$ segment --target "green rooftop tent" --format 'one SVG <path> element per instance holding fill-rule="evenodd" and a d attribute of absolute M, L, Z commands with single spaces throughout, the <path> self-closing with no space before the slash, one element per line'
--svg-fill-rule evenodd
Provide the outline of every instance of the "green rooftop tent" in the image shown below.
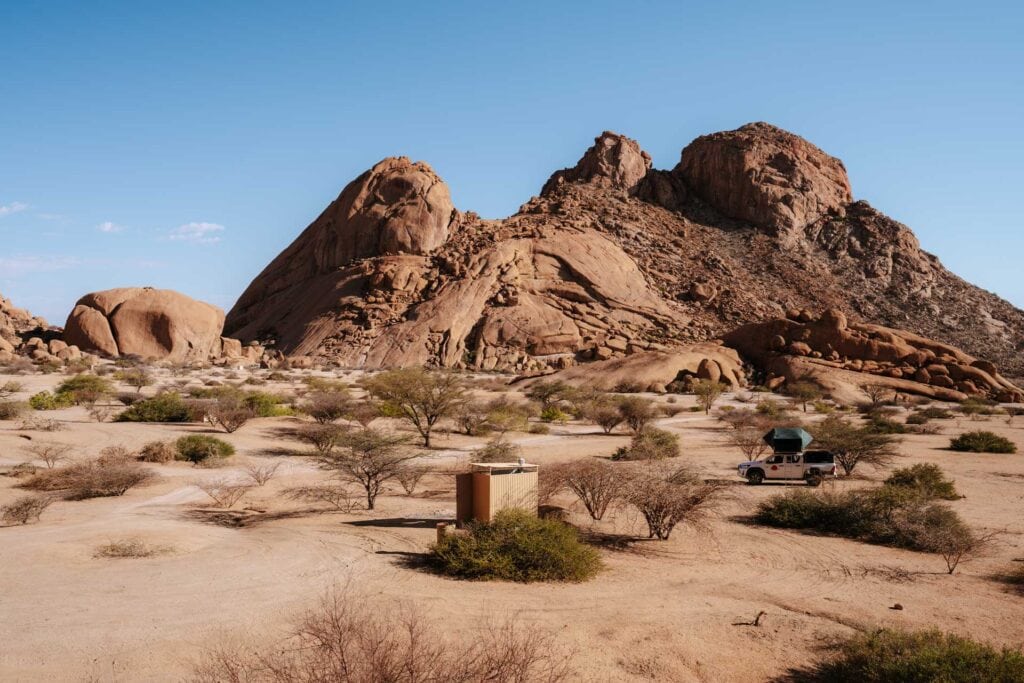
<path fill-rule="evenodd" d="M 812 442 L 813 438 L 808 432 L 801 428 L 772 428 L 763 438 L 765 442 L 773 448 L 775 452 L 788 453 L 795 453 L 803 451 Z"/>

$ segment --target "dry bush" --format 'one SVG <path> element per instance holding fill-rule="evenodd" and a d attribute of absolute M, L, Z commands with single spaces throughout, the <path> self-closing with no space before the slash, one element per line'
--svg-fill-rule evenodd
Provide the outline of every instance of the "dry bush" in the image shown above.
<path fill-rule="evenodd" d="M 101 465 L 105 465 L 116 464 L 135 459 L 135 454 L 125 447 L 116 445 L 112 446 L 104 447 L 100 452 L 97 463 Z"/>
<path fill-rule="evenodd" d="M 163 441 L 154 441 L 146 443 L 141 449 L 137 459 L 144 462 L 157 463 L 166 463 L 174 461 L 177 456 L 177 451 L 173 442 Z"/>
<path fill-rule="evenodd" d="M 429 471 L 427 467 L 410 465 L 399 469 L 396 474 L 396 478 L 408 496 L 413 494 L 423 476 Z"/>
<path fill-rule="evenodd" d="M 294 433 L 294 438 L 312 446 L 317 455 L 323 456 L 331 454 L 344 434 L 350 429 L 346 426 L 330 423 L 326 424 L 309 424 L 301 425 Z"/>
<path fill-rule="evenodd" d="M 381 407 L 378 403 L 368 400 L 354 402 L 346 415 L 346 419 L 352 420 L 364 428 L 369 427 L 375 420 L 381 417 Z"/>
<path fill-rule="evenodd" d="M 5 400 L 0 400 L 0 420 L 14 420 L 21 416 L 30 407 L 26 402 Z"/>
<path fill-rule="evenodd" d="M 24 386 L 21 382 L 10 380 L 12 381 L 7 381 L 0 385 L 0 400 L 5 400 L 10 398 L 14 394 L 24 390 Z"/>
<path fill-rule="evenodd" d="M 728 440 L 730 444 L 735 447 L 749 460 L 755 460 L 764 455 L 770 448 L 763 438 L 765 433 L 760 427 L 737 427 L 728 433 Z"/>
<path fill-rule="evenodd" d="M 224 649 L 210 651 L 194 669 L 193 678 L 197 683 L 241 682 L 292 683 L 473 683 L 484 681 L 491 683 L 556 683 L 567 680 L 571 674 L 569 654 L 544 632 L 510 623 L 483 629 L 470 638 L 454 638 L 448 629 L 429 622 L 414 610 L 398 609 L 374 596 L 363 596 L 335 590 L 324 597 L 318 606 L 301 617 L 281 645 L 260 651 L 250 647 L 244 651 Z"/>
<path fill-rule="evenodd" d="M 650 465 L 633 471 L 626 486 L 624 498 L 642 514 L 648 526 L 649 537 L 667 540 L 675 527 L 681 523 L 700 525 L 714 508 L 722 492 L 722 485 L 715 482 L 704 482 L 686 468 L 669 468 Z"/>
<path fill-rule="evenodd" d="M 565 488 L 563 472 L 567 465 L 551 465 L 538 468 L 538 506 L 544 506 L 548 505 L 553 497 Z"/>
<path fill-rule="evenodd" d="M 79 500 L 98 497 L 121 496 L 132 488 L 150 481 L 153 477 L 152 472 L 135 462 L 125 461 L 101 463 L 97 460 L 72 464 L 66 467 L 43 470 L 23 483 L 21 487 L 31 490 L 46 491 L 60 491 L 68 500 Z"/>
<path fill-rule="evenodd" d="M 359 504 L 353 492 L 341 485 L 317 485 L 311 486 L 296 487 L 288 489 L 284 492 L 285 496 L 292 500 L 310 503 L 326 503 L 338 511 L 349 512 L 357 508 Z"/>
<path fill-rule="evenodd" d="M 107 421 L 113 416 L 116 411 L 113 407 L 108 405 L 95 403 L 86 403 L 87 411 L 88 415 L 94 420 L 101 423 Z"/>
<path fill-rule="evenodd" d="M 64 424 L 57 420 L 46 418 L 34 417 L 30 417 L 20 422 L 19 429 L 29 431 L 37 431 L 52 432 L 64 430 Z"/>
<path fill-rule="evenodd" d="M 206 417 L 211 424 L 222 429 L 227 433 L 233 433 L 246 424 L 254 415 L 253 409 L 243 404 L 237 397 L 222 397 L 206 409 Z"/>
<path fill-rule="evenodd" d="M 94 554 L 95 558 L 128 559 L 138 559 L 151 557 L 168 551 L 166 547 L 149 545 L 139 539 L 124 539 L 109 542 L 98 547 Z"/>
<path fill-rule="evenodd" d="M 25 450 L 36 460 L 42 461 L 47 469 L 52 469 L 60 462 L 67 459 L 72 447 L 66 444 L 61 444 L 50 442 L 38 442 L 27 446 Z"/>
<path fill-rule="evenodd" d="M 195 485 L 213 500 L 216 507 L 229 508 L 239 501 L 249 491 L 254 488 L 251 484 L 239 483 L 226 478 L 219 478 L 208 481 L 199 482 Z"/>
<path fill-rule="evenodd" d="M 491 430 L 488 424 L 488 411 L 485 406 L 481 406 L 471 401 L 467 401 L 458 408 L 454 417 L 454 420 L 459 430 L 468 436 L 478 436 Z"/>
<path fill-rule="evenodd" d="M 262 487 L 272 479 L 276 474 L 276 472 L 280 466 L 280 463 L 275 463 L 271 465 L 261 465 L 254 463 L 250 463 L 245 466 L 246 474 L 255 485 Z"/>
<path fill-rule="evenodd" d="M 624 491 L 625 478 L 623 470 L 605 461 L 599 460 L 587 459 L 572 462 L 558 468 L 561 483 L 576 495 L 594 520 L 601 520 L 611 504 L 621 497 Z"/>
<path fill-rule="evenodd" d="M 310 416 L 319 424 L 328 424 L 348 416 L 353 406 L 353 402 L 347 391 L 343 388 L 329 390 L 318 390 L 310 393 L 301 407 L 302 412 Z"/>
<path fill-rule="evenodd" d="M 5 524 L 14 525 L 18 524 L 23 525 L 39 520 L 43 511 L 52 504 L 53 500 L 50 496 L 38 495 L 28 495 L 20 498 L 11 503 L 0 508 L 0 518 Z"/>

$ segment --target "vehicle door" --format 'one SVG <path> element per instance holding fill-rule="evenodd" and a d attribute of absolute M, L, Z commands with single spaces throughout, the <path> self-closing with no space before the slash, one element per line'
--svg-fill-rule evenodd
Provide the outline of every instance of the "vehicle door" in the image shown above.
<path fill-rule="evenodd" d="M 789 454 L 785 455 L 785 462 L 783 468 L 783 477 L 787 479 L 803 479 L 804 465 L 801 453 L 796 454 Z"/>
<path fill-rule="evenodd" d="M 784 456 L 780 454 L 776 454 L 769 457 L 765 460 L 765 479 L 777 479 L 784 478 L 784 469 L 785 467 Z"/>

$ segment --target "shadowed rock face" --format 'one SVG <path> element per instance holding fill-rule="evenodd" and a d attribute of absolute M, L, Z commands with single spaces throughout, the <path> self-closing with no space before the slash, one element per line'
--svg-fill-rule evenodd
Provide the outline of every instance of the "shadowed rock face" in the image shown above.
<path fill-rule="evenodd" d="M 374 367 L 420 363 L 513 371 L 539 371 L 644 352 L 663 352 L 718 338 L 743 324 L 783 317 L 786 309 L 840 309 L 852 319 L 905 329 L 998 363 L 1010 377 L 1024 374 L 1017 348 L 1024 348 L 1024 312 L 946 271 L 934 256 L 921 251 L 911 230 L 852 197 L 843 164 L 792 133 L 761 123 L 698 138 L 683 151 L 681 163 L 671 171 L 652 170 L 649 157 L 634 140 L 609 132 L 602 133 L 574 167 L 559 171 L 515 215 L 500 221 L 455 211 L 446 186 L 426 164 L 387 158 L 347 186 L 333 203 L 254 280 L 227 316 L 225 332 L 246 341 L 267 342 L 286 354 L 323 356 L 350 365 Z"/>
<path fill-rule="evenodd" d="M 218 308 L 170 290 L 148 288 L 120 288 L 87 294 L 78 301 L 68 318 L 63 335 L 63 341 L 84 351 L 100 353 L 107 356 L 136 355 L 148 358 L 179 360 L 215 357 L 221 355 L 221 334 L 225 314 Z"/>

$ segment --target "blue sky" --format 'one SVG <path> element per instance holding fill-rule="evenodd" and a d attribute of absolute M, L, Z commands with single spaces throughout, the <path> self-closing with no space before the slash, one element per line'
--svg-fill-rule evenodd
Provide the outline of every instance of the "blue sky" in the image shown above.
<path fill-rule="evenodd" d="M 914 228 L 924 247 L 965 278 L 1024 306 L 1024 281 L 1019 275 L 1024 244 L 1024 130 L 1024 9 L 1008 2 L 592 2 L 494 3 L 468 2 L 19 2 L 0 2 L 0 293 L 60 325 L 80 294 L 116 286 L 147 285 L 172 288 L 228 308 L 258 271 L 299 233 L 350 180 L 384 156 L 403 154 L 429 162 L 449 184 L 457 206 L 490 217 L 506 216 L 537 192 L 551 171 L 573 164 L 597 133 L 608 128 L 637 138 L 659 168 L 673 167 L 683 146 L 698 135 L 763 119 L 802 135 L 847 163 L 855 195 Z"/>

